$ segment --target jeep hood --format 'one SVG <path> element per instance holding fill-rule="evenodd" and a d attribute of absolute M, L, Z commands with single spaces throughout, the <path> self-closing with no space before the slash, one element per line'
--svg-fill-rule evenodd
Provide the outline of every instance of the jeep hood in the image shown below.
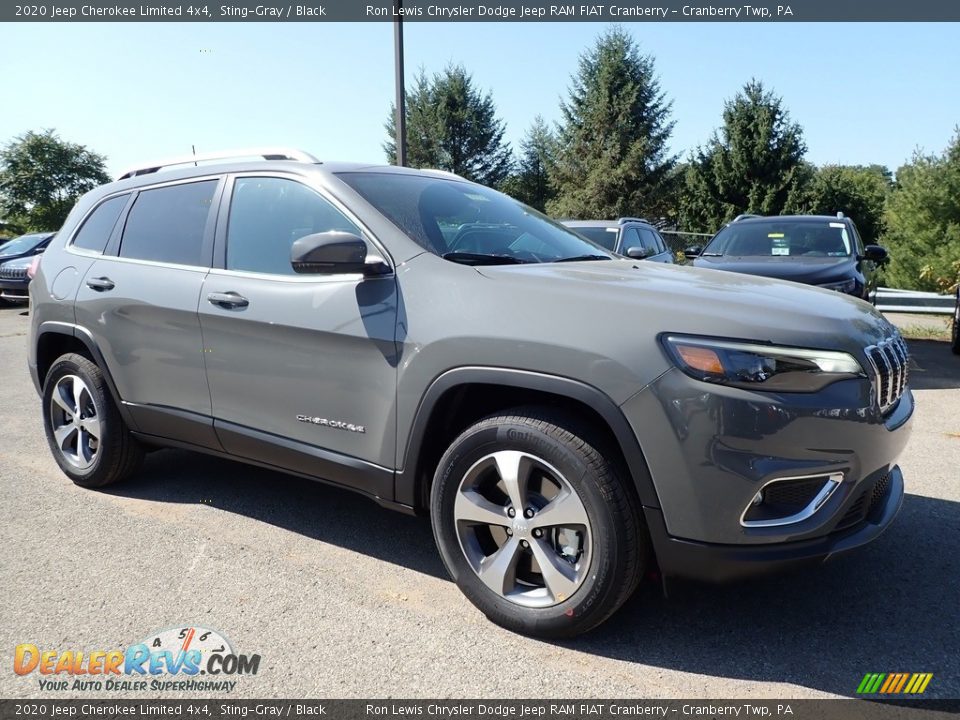
<path fill-rule="evenodd" d="M 836 292 L 763 277 L 690 267 L 620 260 L 476 267 L 476 271 L 489 280 L 504 284 L 502 295 L 513 299 L 526 298 L 520 307 L 535 308 L 540 312 L 569 317 L 572 322 L 582 322 L 585 317 L 630 332 L 658 333 L 669 332 L 719 336 L 819 348 L 837 348 L 861 355 L 864 347 L 876 343 L 894 332 L 892 326 L 868 303 Z M 519 312 L 515 302 L 512 312 Z"/>

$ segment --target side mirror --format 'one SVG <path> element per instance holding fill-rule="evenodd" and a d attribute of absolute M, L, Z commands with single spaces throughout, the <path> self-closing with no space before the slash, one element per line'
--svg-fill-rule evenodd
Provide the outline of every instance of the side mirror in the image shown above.
<path fill-rule="evenodd" d="M 291 245 L 291 265 L 295 272 L 303 274 L 339 274 L 362 273 L 367 276 L 389 273 L 389 267 L 381 258 L 373 258 L 368 262 L 367 254 L 368 250 L 366 242 L 360 237 L 351 233 L 340 231 L 329 231 L 308 235 L 298 239 Z"/>
<path fill-rule="evenodd" d="M 627 257 L 635 259 L 645 259 L 651 256 L 653 253 L 651 249 L 640 246 L 634 246 L 627 249 L 625 253 Z"/>
<path fill-rule="evenodd" d="M 700 246 L 692 246 L 684 249 L 684 257 L 687 259 L 694 259 L 700 256 L 702 253 L 703 248 Z"/>
<path fill-rule="evenodd" d="M 888 258 L 888 251 L 881 246 L 872 244 L 866 246 L 864 249 L 864 254 L 860 257 L 878 264 L 882 264 L 886 262 Z"/>

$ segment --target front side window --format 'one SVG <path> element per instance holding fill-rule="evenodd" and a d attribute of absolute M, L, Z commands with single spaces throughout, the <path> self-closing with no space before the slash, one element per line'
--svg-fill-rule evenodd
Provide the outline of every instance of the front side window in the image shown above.
<path fill-rule="evenodd" d="M 703 251 L 703 255 L 778 257 L 845 257 L 851 254 L 851 239 L 843 222 L 823 222 L 774 220 L 767 222 L 752 222 L 732 223 L 720 231 Z"/>
<path fill-rule="evenodd" d="M 230 213 L 227 233 L 226 268 L 232 270 L 273 274 L 295 274 L 291 264 L 291 246 L 297 239 L 309 235 L 331 231 L 342 231 L 361 236 L 361 230 L 333 205 L 314 190 L 294 180 L 270 177 L 243 177 L 236 179 L 230 204 Z"/>
<path fill-rule="evenodd" d="M 213 197 L 218 181 L 209 180 L 176 185 L 141 191 L 129 213 L 123 232 L 119 253 L 120 257 L 186 265 L 205 265 L 207 260 L 203 256 L 203 239 Z"/>
<path fill-rule="evenodd" d="M 119 217 L 129 198 L 129 195 L 122 195 L 110 199 L 102 203 L 88 216 L 75 237 L 73 243 L 74 247 L 102 253 L 104 250 Z"/>
<path fill-rule="evenodd" d="M 531 263 L 613 258 L 607 250 L 531 208 L 505 195 L 481 186 L 453 179 L 403 173 L 348 172 L 337 175 L 417 244 L 429 251 L 454 262 L 478 264 Z"/>

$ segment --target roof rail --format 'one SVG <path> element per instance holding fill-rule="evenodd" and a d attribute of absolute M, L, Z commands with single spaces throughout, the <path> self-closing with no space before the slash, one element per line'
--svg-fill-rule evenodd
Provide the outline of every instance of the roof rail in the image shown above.
<path fill-rule="evenodd" d="M 266 160 L 289 160 L 307 163 L 320 163 L 319 159 L 310 154 L 300 150 L 280 147 L 257 147 L 259 148 L 240 149 L 179 156 L 142 164 L 127 170 L 118 177 L 119 180 L 156 172 L 163 168 L 172 166 L 226 159 L 259 156 Z"/>
<path fill-rule="evenodd" d="M 755 214 L 744 213 L 737 216 L 732 222 L 737 222 L 746 219 L 763 217 L 763 216 Z"/>
<path fill-rule="evenodd" d="M 649 221 L 643 218 L 633 217 L 622 217 L 618 219 L 617 223 L 621 224 L 629 222 L 638 222 L 647 224 L 651 224 Z"/>

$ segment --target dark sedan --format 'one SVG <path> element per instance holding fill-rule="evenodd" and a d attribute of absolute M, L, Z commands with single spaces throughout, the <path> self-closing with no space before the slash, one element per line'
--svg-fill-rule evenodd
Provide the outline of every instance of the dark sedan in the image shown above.
<path fill-rule="evenodd" d="M 690 247 L 684 254 L 698 267 L 723 270 L 793 281 L 846 293 L 867 300 L 875 284 L 875 270 L 888 259 L 886 249 L 876 245 L 864 245 L 853 221 L 839 214 L 835 216 L 779 216 L 775 217 L 741 216 L 718 232 L 704 248 Z"/>

